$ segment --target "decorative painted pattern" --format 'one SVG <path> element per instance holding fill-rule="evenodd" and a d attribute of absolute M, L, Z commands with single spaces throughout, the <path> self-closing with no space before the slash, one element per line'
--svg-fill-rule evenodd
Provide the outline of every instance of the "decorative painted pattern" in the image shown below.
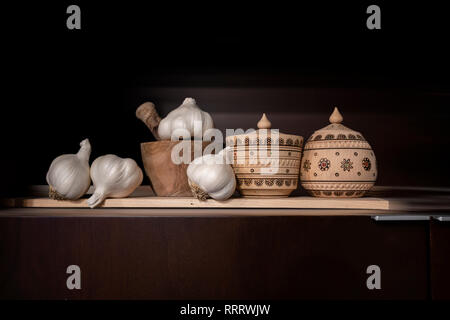
<path fill-rule="evenodd" d="M 343 170 L 344 171 L 349 171 L 349 173 L 352 168 L 353 170 L 353 162 L 349 159 L 343 159 L 341 162 L 341 167 Z"/>
<path fill-rule="evenodd" d="M 305 160 L 303 164 L 303 168 L 307 173 L 311 168 L 311 164 L 310 160 Z"/>
<path fill-rule="evenodd" d="M 304 151 L 312 150 L 327 149 L 344 149 L 342 148 L 351 149 L 362 149 L 370 151 L 372 150 L 369 143 L 367 141 L 357 140 L 316 140 L 306 143 Z"/>
<path fill-rule="evenodd" d="M 363 190 L 364 191 L 330 191 L 312 190 L 308 190 L 308 193 L 313 196 L 320 197 L 360 197 L 364 195 L 367 191 Z"/>
<path fill-rule="evenodd" d="M 271 145 L 276 143 L 280 146 L 284 146 L 303 147 L 303 138 L 296 138 L 298 139 L 291 138 L 287 138 L 286 140 L 282 138 L 278 138 L 275 143 L 271 137 L 263 138 L 258 137 L 254 138 L 246 137 L 242 140 L 241 138 L 231 139 L 227 139 L 227 146 L 239 146 L 246 145 L 244 146 L 260 145 Z"/>
<path fill-rule="evenodd" d="M 331 163 L 330 162 L 327 158 L 321 158 L 318 163 L 318 166 L 321 171 L 325 171 L 329 169 Z"/>
<path fill-rule="evenodd" d="M 274 186 L 281 187 L 285 185 L 287 187 L 292 187 L 290 186 L 296 187 L 297 183 L 297 179 L 293 178 L 284 178 L 286 179 L 280 178 L 245 178 L 243 179 L 239 179 L 238 182 L 239 186 L 244 186 L 249 187 L 253 185 L 257 187 L 260 187 L 265 184 L 266 185 L 270 187 Z"/>
<path fill-rule="evenodd" d="M 365 157 L 362 161 L 362 165 L 364 169 L 364 170 L 369 171 L 371 170 L 371 162 L 369 158 Z"/>
<path fill-rule="evenodd" d="M 336 136 L 332 134 L 328 134 L 322 139 L 323 136 L 321 134 L 315 135 L 317 136 L 312 135 L 307 141 L 313 141 L 332 140 L 353 140 L 366 141 L 362 135 L 358 134 L 356 136 L 353 134 L 349 134 L 347 135 L 343 134 L 339 134 Z"/>
<path fill-rule="evenodd" d="M 285 168 L 300 168 L 300 159 L 272 159 L 271 158 L 259 159 L 251 163 L 248 159 L 243 158 L 239 158 L 239 161 L 236 157 L 235 160 L 232 164 L 234 168 L 245 168 L 251 166 L 260 167 L 264 167 Z"/>
<path fill-rule="evenodd" d="M 305 190 L 328 191 L 366 191 L 370 189 L 374 185 L 375 181 L 371 182 L 355 182 L 327 183 L 318 181 L 316 182 L 308 182 L 302 181 L 302 185 Z"/>

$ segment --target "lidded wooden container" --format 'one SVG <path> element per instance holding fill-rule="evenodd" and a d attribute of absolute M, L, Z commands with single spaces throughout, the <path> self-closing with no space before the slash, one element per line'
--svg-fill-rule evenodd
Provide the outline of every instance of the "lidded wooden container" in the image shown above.
<path fill-rule="evenodd" d="M 241 195 L 245 197 L 259 197 L 263 198 L 272 197 L 287 197 L 291 192 L 297 188 L 300 168 L 300 164 L 303 141 L 303 136 L 285 134 L 281 133 L 277 130 L 271 129 L 271 124 L 264 113 L 257 125 L 258 130 L 246 133 L 230 136 L 226 138 L 227 147 L 231 148 L 233 155 L 233 160 L 232 164 L 238 183 L 237 187 Z"/>
<path fill-rule="evenodd" d="M 331 124 L 319 130 L 315 131 L 305 144 L 302 161 L 300 178 L 302 187 L 308 191 L 311 195 L 318 197 L 361 197 L 374 185 L 377 177 L 377 170 L 375 154 L 369 144 L 360 133 L 349 128 L 341 124 L 343 118 L 336 107 L 329 119 Z"/>

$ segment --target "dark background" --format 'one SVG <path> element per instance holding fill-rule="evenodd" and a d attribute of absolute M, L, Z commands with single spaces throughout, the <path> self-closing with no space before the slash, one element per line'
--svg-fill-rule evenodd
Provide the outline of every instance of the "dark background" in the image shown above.
<path fill-rule="evenodd" d="M 192 4 L 138 2 L 56 1 L 52 3 L 20 2 L 2 5 L 2 98 L 1 129 L 2 145 L 1 164 L 4 171 L 1 177 L 0 190 L 2 194 L 21 194 L 29 184 L 45 184 L 45 175 L 52 160 L 60 154 L 77 152 L 81 140 L 88 137 L 92 145 L 91 161 L 107 152 L 133 158 L 141 165 L 139 143 L 153 140 L 149 131 L 135 116 L 134 111 L 141 102 L 153 101 L 163 116 L 189 96 L 196 98 L 199 105 L 211 114 L 218 128 L 254 128 L 262 112 L 266 112 L 275 127 L 286 133 L 300 134 L 307 138 L 316 130 L 326 125 L 333 107 L 338 106 L 344 116 L 344 124 L 362 133 L 376 151 L 379 169 L 378 185 L 450 186 L 448 163 L 450 108 L 449 52 L 447 46 L 450 24 L 446 8 L 428 1 L 419 4 L 374 2 L 304 3 L 262 2 L 246 3 L 224 1 Z M 82 30 L 66 29 L 66 7 L 77 3 L 81 8 Z M 381 30 L 368 30 L 366 9 L 372 3 L 381 7 Z"/>

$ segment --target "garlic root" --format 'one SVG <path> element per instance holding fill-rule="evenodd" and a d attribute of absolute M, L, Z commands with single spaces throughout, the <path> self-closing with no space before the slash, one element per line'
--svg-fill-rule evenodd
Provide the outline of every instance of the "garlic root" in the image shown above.
<path fill-rule="evenodd" d="M 66 198 L 57 192 L 55 188 L 53 188 L 50 184 L 49 187 L 49 198 L 55 200 L 66 200 Z"/>
<path fill-rule="evenodd" d="M 155 106 L 152 102 L 145 102 L 138 107 L 136 111 L 136 117 L 142 121 L 149 128 L 156 140 L 160 140 L 160 138 L 158 132 L 158 127 L 161 120 L 161 118 L 158 113 Z"/>
<path fill-rule="evenodd" d="M 188 183 L 191 189 L 193 196 L 197 198 L 199 200 L 204 201 L 209 197 L 207 193 L 203 190 L 196 184 L 189 179 L 188 178 Z"/>

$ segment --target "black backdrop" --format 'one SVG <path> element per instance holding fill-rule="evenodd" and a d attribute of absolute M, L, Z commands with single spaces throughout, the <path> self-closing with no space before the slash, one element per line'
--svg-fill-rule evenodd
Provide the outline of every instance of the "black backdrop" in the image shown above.
<path fill-rule="evenodd" d="M 448 160 L 450 107 L 449 52 L 447 45 L 450 30 L 446 8 L 428 1 L 420 4 L 374 2 L 381 7 L 382 30 L 367 30 L 365 10 L 372 2 L 304 3 L 263 2 L 246 3 L 225 1 L 204 3 L 142 2 L 121 1 L 117 2 L 59 1 L 39 3 L 29 1 L 2 5 L 2 75 L 3 79 L 1 127 L 2 147 L 1 165 L 4 169 L 0 185 L 2 194 L 21 194 L 28 184 L 45 184 L 45 174 L 52 159 L 61 154 L 77 152 L 81 139 L 89 137 L 93 148 L 91 160 L 106 153 L 135 158 L 141 165 L 139 143 L 152 140 L 150 133 L 135 117 L 134 112 L 139 103 L 149 100 L 155 102 L 162 115 L 181 103 L 184 97 L 193 96 L 205 110 L 211 112 L 218 128 L 253 127 L 262 112 L 268 112 L 273 124 L 284 132 L 301 134 L 307 138 L 314 130 L 324 126 L 334 105 L 339 105 L 347 125 L 362 132 L 373 146 L 379 161 L 379 184 L 449 186 Z M 66 29 L 66 7 L 77 3 L 81 8 L 82 30 Z"/>

